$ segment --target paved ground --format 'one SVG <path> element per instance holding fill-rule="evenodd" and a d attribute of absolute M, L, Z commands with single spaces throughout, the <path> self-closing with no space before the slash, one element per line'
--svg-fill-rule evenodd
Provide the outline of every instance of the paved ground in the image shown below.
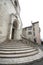
<path fill-rule="evenodd" d="M 35 61 L 34 61 L 30 63 L 22 64 L 18 64 L 21 65 L 43 65 L 43 57 L 42 59 Z"/>
<path fill-rule="evenodd" d="M 14 64 L 17 65 L 43 65 L 43 58 L 41 59 L 36 61 L 30 62 L 32 63 L 20 64 Z M 12 65 L 14 65 L 13 63 Z M 5 65 L 5 64 L 4 63 L 4 65 Z M 7 65 L 8 65 L 8 64 L 7 63 Z M 10 63 L 10 65 L 11 65 L 11 64 Z"/>

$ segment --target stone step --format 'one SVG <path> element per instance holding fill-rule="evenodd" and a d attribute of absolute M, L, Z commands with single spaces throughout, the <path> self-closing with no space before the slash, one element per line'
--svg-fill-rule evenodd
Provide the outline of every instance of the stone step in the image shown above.
<path fill-rule="evenodd" d="M 24 48 L 22 49 L 26 48 L 30 48 L 28 47 L 0 47 L 3 48 L 12 48 L 10 49 L 15 48 Z M 31 48 L 32 48 L 32 47 L 31 46 Z"/>
<path fill-rule="evenodd" d="M 18 48 L 16 47 L 26 48 L 31 46 L 27 46 L 23 45 L 25 46 L 21 45 L 17 44 L 19 45 L 0 45 L 1 47 L 5 47 L 5 48 L 7 47 L 10 48 L 8 47 L 12 48 L 10 47 L 14 48 L 12 47 Z"/>
<path fill-rule="evenodd" d="M 3 65 L 21 65 L 27 63 L 29 63 L 35 60 L 37 60 L 41 58 L 40 54 L 36 54 L 32 56 L 30 56 L 19 58 L 0 58 L 0 65 L 2 64 Z"/>
<path fill-rule="evenodd" d="M 4 46 L 9 47 L 15 46 L 14 47 L 16 46 L 17 48 L 17 46 L 20 47 L 29 47 L 31 46 L 21 45 L 1 45 L 2 47 L 6 47 Z"/>
<path fill-rule="evenodd" d="M 33 49 L 21 50 L 14 49 L 12 50 L 0 50 L 0 54 L 19 54 L 28 53 L 36 51 L 39 51 L 37 49 Z"/>
<path fill-rule="evenodd" d="M 5 48 L 0 48 L 0 52 L 2 50 L 4 50 L 2 51 L 7 50 L 5 51 L 10 50 L 8 51 L 13 50 L 27 50 L 36 49 L 32 47 L 22 48 L 19 47 L 15 48 L 16 47 L 12 48 L 7 48 L 3 47 Z"/>
<path fill-rule="evenodd" d="M 0 58 L 19 58 L 23 57 L 32 56 L 38 53 L 38 51 L 33 51 L 35 52 L 29 52 L 31 53 L 25 52 L 27 53 L 23 53 L 19 54 L 21 53 L 17 54 L 18 53 L 14 54 L 10 54 L 12 53 L 6 54 L 8 53 L 4 54 L 6 53 L 0 53 Z"/>

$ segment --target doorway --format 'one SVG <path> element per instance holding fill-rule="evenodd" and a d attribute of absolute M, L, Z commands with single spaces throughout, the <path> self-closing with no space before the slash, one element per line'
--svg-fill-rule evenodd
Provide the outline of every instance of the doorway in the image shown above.
<path fill-rule="evenodd" d="M 17 30 L 18 25 L 17 21 L 14 21 L 13 23 L 12 30 L 12 34 L 11 39 L 14 39 L 15 30 Z"/>
<path fill-rule="evenodd" d="M 14 39 L 14 27 L 12 30 L 12 39 Z"/>

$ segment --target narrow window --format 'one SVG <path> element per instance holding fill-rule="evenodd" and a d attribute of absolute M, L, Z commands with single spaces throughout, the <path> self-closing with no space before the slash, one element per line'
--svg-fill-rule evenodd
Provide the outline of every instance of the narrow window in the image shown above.
<path fill-rule="evenodd" d="M 17 1 L 15 0 L 14 2 L 17 7 Z"/>

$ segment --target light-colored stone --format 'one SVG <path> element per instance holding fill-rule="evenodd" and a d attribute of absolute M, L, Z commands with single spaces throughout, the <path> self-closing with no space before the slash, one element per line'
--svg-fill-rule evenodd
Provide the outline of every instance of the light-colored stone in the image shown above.
<path fill-rule="evenodd" d="M 22 25 L 20 17 L 20 7 L 18 1 L 19 0 L 16 0 L 17 5 L 16 7 L 16 4 L 14 2 L 15 0 L 0 0 L 0 43 L 6 40 L 7 39 L 11 39 L 12 35 L 13 23 L 13 22 L 16 23 L 13 21 L 16 21 L 18 26 L 17 29 L 15 27 L 14 34 L 14 39 L 17 40 L 21 39 L 21 35 L 22 29 L 21 30 Z"/>
<path fill-rule="evenodd" d="M 42 52 L 39 48 L 40 52 L 39 53 L 33 56 L 26 57 L 18 58 L 13 59 L 15 58 L 0 58 L 0 63 L 3 64 L 15 64 L 26 63 L 31 62 L 37 59 L 37 60 L 41 58 L 42 58 L 42 53 L 41 55 Z"/>

